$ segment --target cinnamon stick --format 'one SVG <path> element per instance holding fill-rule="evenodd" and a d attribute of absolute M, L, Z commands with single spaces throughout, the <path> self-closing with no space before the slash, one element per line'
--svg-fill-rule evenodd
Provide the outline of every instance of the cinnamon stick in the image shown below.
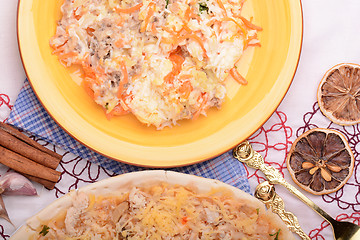
<path fill-rule="evenodd" d="M 10 134 L 18 139 L 39 150 L 50 155 L 51 156 L 60 160 L 62 159 L 62 156 L 59 154 L 55 152 L 54 152 L 47 148 L 43 146 L 34 140 L 21 133 L 19 130 L 7 124 L 0 121 L 0 129 Z"/>
<path fill-rule="evenodd" d="M 33 147 L 22 141 L 5 131 L 3 131 L 0 127 L 0 146 L 4 147 L 27 158 L 32 160 L 40 164 L 53 169 L 56 169 L 60 161 L 60 159 L 56 158 Z"/>
<path fill-rule="evenodd" d="M 61 174 L 62 173 L 48 167 L 44 166 L 18 154 L 9 150 L 8 149 L 1 146 L 0 147 L 0 163 L 1 163 L 16 171 L 21 173 L 26 174 L 43 179 L 53 182 L 57 182 L 60 177 Z"/>
<path fill-rule="evenodd" d="M 45 187 L 46 188 L 50 190 L 54 189 L 55 185 L 58 182 L 54 182 L 40 178 L 32 176 L 27 174 L 23 174 L 24 176 L 33 181 L 39 183 Z"/>

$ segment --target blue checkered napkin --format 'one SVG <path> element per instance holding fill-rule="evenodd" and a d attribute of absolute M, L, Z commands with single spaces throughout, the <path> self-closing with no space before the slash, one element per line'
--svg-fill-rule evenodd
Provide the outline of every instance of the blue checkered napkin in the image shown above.
<path fill-rule="evenodd" d="M 26 80 L 7 120 L 7 123 L 11 124 L 23 130 L 36 135 L 41 138 L 74 154 L 92 162 L 100 165 L 105 168 L 118 174 L 135 171 L 145 170 L 147 168 L 133 166 L 115 161 L 107 158 L 89 149 L 74 139 L 55 123 L 53 119 L 49 116 L 36 97 L 27 79 Z M 250 193 L 250 189 L 245 168 L 240 162 L 233 158 L 231 152 L 227 152 L 222 155 L 208 161 L 193 165 L 169 169 L 174 171 L 186 173 L 219 180 L 239 188 Z"/>

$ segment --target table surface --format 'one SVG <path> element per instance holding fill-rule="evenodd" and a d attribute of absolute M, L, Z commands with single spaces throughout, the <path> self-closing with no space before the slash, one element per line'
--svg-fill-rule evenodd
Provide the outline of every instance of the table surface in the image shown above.
<path fill-rule="evenodd" d="M 304 194 L 335 218 L 360 223 L 360 200 L 359 196 L 360 182 L 360 174 L 357 170 L 359 166 L 360 140 L 359 130 L 357 126 L 343 127 L 332 123 L 322 115 L 316 102 L 316 93 L 318 84 L 326 71 L 336 64 L 345 62 L 360 63 L 360 13 L 360 1 L 356 0 L 318 0 L 314 1 L 304 0 L 302 3 L 304 19 L 304 26 L 303 45 L 299 65 L 292 84 L 286 96 L 278 108 L 267 122 L 254 134 L 249 139 L 255 149 L 265 157 L 265 161 L 280 170 L 291 184 L 294 184 L 287 172 L 285 159 L 292 143 L 304 129 L 317 127 L 338 129 L 346 133 L 355 156 L 356 160 L 354 173 L 345 186 L 338 192 L 323 196 L 317 196 L 304 192 Z M 47 146 L 65 156 L 58 169 L 63 172 L 63 177 L 55 190 L 49 191 L 35 183 L 39 195 L 34 197 L 4 196 L 4 201 L 8 212 L 15 226 L 11 225 L 4 220 L 0 218 L 0 237 L 7 240 L 15 230 L 28 218 L 68 191 L 108 177 L 113 174 L 98 166 L 53 146 Z M 17 1 L 1 0 L 0 15 L 0 45 L 2 50 L 0 57 L 0 121 L 5 120 L 9 115 L 26 76 L 19 55 L 16 33 L 16 23 Z M 330 227 L 323 219 L 281 187 L 277 187 L 277 191 L 285 202 L 286 210 L 295 213 L 299 220 L 301 226 L 312 239 L 332 239 L 332 232 Z M 259 182 L 264 181 L 263 174 L 247 168 L 250 185 L 253 191 Z M 7 168 L 0 165 L 0 173 L 6 172 Z"/>

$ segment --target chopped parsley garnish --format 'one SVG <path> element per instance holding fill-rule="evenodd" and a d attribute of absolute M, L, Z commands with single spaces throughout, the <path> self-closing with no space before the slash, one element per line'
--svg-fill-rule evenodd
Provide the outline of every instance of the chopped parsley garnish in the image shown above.
<path fill-rule="evenodd" d="M 104 107 L 105 107 L 106 110 L 108 110 L 109 104 L 110 103 L 106 103 Z"/>
<path fill-rule="evenodd" d="M 268 234 L 271 236 L 275 236 L 274 240 L 278 240 L 279 239 L 279 235 L 281 230 L 280 228 L 276 233 L 272 234 Z"/>
<path fill-rule="evenodd" d="M 166 3 L 165 8 L 167 9 L 169 2 L 169 0 L 166 0 Z"/>
<path fill-rule="evenodd" d="M 203 11 L 206 11 L 208 14 L 209 10 L 209 9 L 206 3 L 204 2 L 200 2 L 199 5 L 199 10 L 201 14 Z"/>
<path fill-rule="evenodd" d="M 45 236 L 49 231 L 50 227 L 46 226 L 48 225 L 43 225 L 43 227 L 41 231 L 39 233 L 40 235 Z"/>
<path fill-rule="evenodd" d="M 256 210 L 258 216 L 259 214 L 260 209 L 258 208 Z"/>

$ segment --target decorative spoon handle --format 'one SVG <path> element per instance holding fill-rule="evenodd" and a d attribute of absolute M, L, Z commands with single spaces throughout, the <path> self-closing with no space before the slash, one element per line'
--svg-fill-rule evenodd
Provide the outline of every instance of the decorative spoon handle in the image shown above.
<path fill-rule="evenodd" d="M 276 213 L 283 221 L 285 223 L 289 230 L 297 234 L 304 240 L 311 240 L 308 236 L 301 228 L 297 218 L 293 213 L 285 211 L 285 207 L 284 202 L 279 195 L 275 192 L 275 187 L 267 181 L 260 183 L 256 188 L 255 193 L 255 197 L 261 200 L 265 204 L 267 208 L 272 210 L 272 212 Z"/>
<path fill-rule="evenodd" d="M 279 184 L 283 186 L 289 190 L 293 194 L 314 210 L 326 220 L 332 224 L 336 221 L 329 215 L 303 194 L 297 189 L 286 181 L 278 170 L 271 166 L 265 164 L 262 156 L 258 152 L 254 151 L 252 147 L 248 141 L 244 141 L 237 146 L 233 151 L 233 156 L 240 161 L 244 163 L 251 168 L 258 169 L 263 172 L 266 177 L 271 184 Z"/>

